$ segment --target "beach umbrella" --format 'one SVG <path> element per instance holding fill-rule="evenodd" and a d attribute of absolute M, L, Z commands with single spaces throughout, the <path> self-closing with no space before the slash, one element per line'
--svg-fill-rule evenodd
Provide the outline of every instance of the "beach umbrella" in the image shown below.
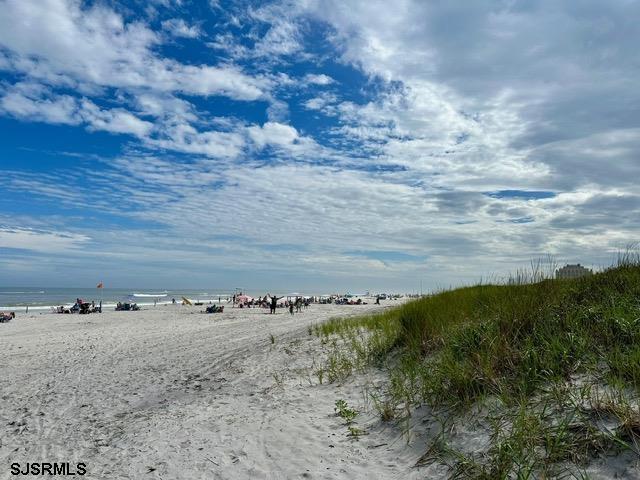
<path fill-rule="evenodd" d="M 245 295 L 240 295 L 236 297 L 236 302 L 239 303 L 249 302 L 253 300 L 253 297 L 252 297 Z"/>

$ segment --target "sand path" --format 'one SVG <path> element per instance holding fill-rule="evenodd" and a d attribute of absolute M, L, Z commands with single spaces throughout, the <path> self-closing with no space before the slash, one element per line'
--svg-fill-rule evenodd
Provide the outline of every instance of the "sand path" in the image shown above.
<path fill-rule="evenodd" d="M 309 371 L 314 359 L 320 359 L 321 349 L 318 339 L 308 335 L 307 326 L 334 316 L 360 314 L 381 307 L 316 305 L 295 316 L 283 313 L 271 316 L 258 309 L 230 309 L 222 315 L 199 315 L 197 307 L 166 306 L 139 312 L 107 312 L 100 315 L 40 315 L 20 317 L 0 329 L 0 478 L 10 478 L 9 465 L 14 462 L 85 462 L 88 472 L 84 478 L 207 479 L 282 478 L 402 478 L 420 474 L 409 467 L 421 450 L 420 442 L 408 450 L 399 432 L 390 427 L 381 427 L 370 415 L 370 434 L 355 441 L 346 436 L 346 426 L 332 412 L 336 399 L 343 398 L 356 405 L 366 403 L 362 396 L 362 376 L 343 385 L 320 385 Z"/>

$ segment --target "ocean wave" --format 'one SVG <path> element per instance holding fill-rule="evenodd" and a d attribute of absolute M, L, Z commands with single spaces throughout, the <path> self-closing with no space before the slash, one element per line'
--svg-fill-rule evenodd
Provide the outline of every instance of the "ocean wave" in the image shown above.
<path fill-rule="evenodd" d="M 0 295 L 9 294 L 43 294 L 46 292 L 44 291 L 0 291 Z"/>

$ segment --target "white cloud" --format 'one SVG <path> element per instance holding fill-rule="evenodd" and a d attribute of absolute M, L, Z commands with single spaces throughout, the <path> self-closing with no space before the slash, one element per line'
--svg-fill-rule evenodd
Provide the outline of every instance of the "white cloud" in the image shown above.
<path fill-rule="evenodd" d="M 260 97 L 268 86 L 268 82 L 245 75 L 238 68 L 230 66 L 185 65 L 175 61 L 158 57 L 152 49 L 162 40 L 158 35 L 141 22 L 125 22 L 121 16 L 106 7 L 96 6 L 86 9 L 81 8 L 80 2 L 72 0 L 53 0 L 31 1 L 5 0 L 0 18 L 0 45 L 9 51 L 8 62 L 13 68 L 40 80 L 54 84 L 62 81 L 87 83 L 105 87 L 142 88 L 165 92 L 182 92 L 199 95 L 225 95 L 238 100 L 253 100 Z"/>
<path fill-rule="evenodd" d="M 167 20 L 162 22 L 162 28 L 168 32 L 175 37 L 192 38 L 196 38 L 200 36 L 201 32 L 199 27 L 195 25 L 190 26 L 182 19 L 178 19 L 174 18 L 174 19 Z"/>
<path fill-rule="evenodd" d="M 98 130 L 144 137 L 149 134 L 153 127 L 152 123 L 140 119 L 131 113 L 123 109 L 102 109 L 89 100 L 85 99 L 79 100 L 68 95 L 55 95 L 48 88 L 35 84 L 19 83 L 8 90 L 0 99 L 0 110 L 19 118 L 34 121 L 43 121 L 49 123 L 75 125 L 84 124 L 91 130 Z"/>
<path fill-rule="evenodd" d="M 134 105 L 142 114 L 155 117 L 168 124 L 183 123 L 194 123 L 198 121 L 198 116 L 193 105 L 185 100 L 181 99 L 169 94 L 157 94 L 149 92 L 145 93 L 136 94 L 133 98 Z"/>
<path fill-rule="evenodd" d="M 0 247 L 5 248 L 29 250 L 46 253 L 59 253 L 78 249 L 91 239 L 88 236 L 65 232 L 42 231 L 22 228 L 13 228 L 5 226 L 0 228 Z"/>
<path fill-rule="evenodd" d="M 338 97 L 334 94 L 327 92 L 321 92 L 316 96 L 302 103 L 303 107 L 309 110 L 314 110 L 321 111 L 325 115 L 330 116 L 334 116 L 338 114 L 338 110 L 337 105 L 339 101 Z"/>
<path fill-rule="evenodd" d="M 243 45 L 237 42 L 235 37 L 230 33 L 219 33 L 214 36 L 212 41 L 205 43 L 210 48 L 220 50 L 227 53 L 232 58 L 236 59 L 245 58 L 250 56 L 250 49 Z"/>
<path fill-rule="evenodd" d="M 302 47 L 298 39 L 298 32 L 295 24 L 287 22 L 276 22 L 271 27 L 265 36 L 257 42 L 254 48 L 253 55 L 264 57 L 274 56 L 291 55 L 299 51 Z"/>
<path fill-rule="evenodd" d="M 202 249 L 207 251 L 207 262 L 219 269 L 254 269 L 256 257 L 269 264 L 283 254 L 308 274 L 354 279 L 367 273 L 389 281 L 406 282 L 411 275 L 459 281 L 500 271 L 500 265 L 523 265 L 536 253 L 578 254 L 600 259 L 610 256 L 610 241 L 618 242 L 633 230 L 633 223 L 612 225 L 589 221 L 589 232 L 578 238 L 568 232 L 553 233 L 553 225 L 569 218 L 588 218 L 578 211 L 588 208 L 589 202 L 621 202 L 636 206 L 625 211 L 633 218 L 639 202 L 627 192 L 588 191 L 539 201 L 488 197 L 477 191 L 444 190 L 423 185 L 408 185 L 393 174 L 364 171 L 352 171 L 309 165 L 282 165 L 257 168 L 235 164 L 203 161 L 176 164 L 175 160 L 153 157 L 128 157 L 113 161 L 112 168 L 86 187 L 81 186 L 73 193 L 81 199 L 64 197 L 60 189 L 50 189 L 49 194 L 71 204 L 91 204 L 99 210 L 140 219 L 152 218 L 166 228 L 134 232 L 140 238 L 125 244 L 139 247 L 123 247 L 122 234 L 113 233 L 113 239 L 101 234 L 102 249 L 130 262 L 156 261 L 167 251 L 184 266 L 191 265 L 195 272 L 202 266 Z M 354 251 L 397 251 L 428 259 L 403 262 L 402 267 L 379 261 L 353 258 L 349 253 Z M 296 134 L 283 126 L 264 126 L 264 142 L 290 143 Z M 37 192 L 47 187 L 49 180 L 28 178 L 22 184 L 13 175 L 7 175 L 7 188 L 28 188 Z M 526 217 L 536 218 L 535 230 L 517 222 Z M 275 270 L 288 272 L 287 264 L 280 264 Z M 285 246 L 271 250 L 268 245 Z"/>
<path fill-rule="evenodd" d="M 199 131 L 190 125 L 186 124 L 179 124 L 165 128 L 163 138 L 146 140 L 146 144 L 159 148 L 220 158 L 235 158 L 240 155 L 245 144 L 243 134 L 236 132 L 206 131 Z"/>
<path fill-rule="evenodd" d="M 290 5 L 271 2 L 257 7 L 251 6 L 242 12 L 238 11 L 228 12 L 225 20 L 227 24 L 239 28 L 247 28 L 248 32 L 235 36 L 226 32 L 216 33 L 213 41 L 208 43 L 210 47 L 227 53 L 233 60 L 250 60 L 262 62 L 263 66 L 279 64 L 289 62 L 292 58 L 296 60 L 313 58 L 312 54 L 306 53 L 304 41 L 305 29 L 296 22 L 291 20 L 289 15 L 298 8 Z"/>
<path fill-rule="evenodd" d="M 313 138 L 302 135 L 292 126 L 270 121 L 261 126 L 257 125 L 247 127 L 246 131 L 249 137 L 255 146 L 260 149 L 270 146 L 288 157 L 284 158 L 294 158 L 305 161 L 316 161 L 330 153 L 315 142 Z"/>
<path fill-rule="evenodd" d="M 269 87 L 269 82 L 261 79 L 252 79 L 246 76 L 237 67 L 214 67 L 205 65 L 197 66 L 186 66 L 175 63 L 167 63 L 168 70 L 160 72 L 158 80 L 161 86 L 165 81 L 165 91 L 178 91 L 202 95 L 224 95 L 237 100 L 255 100 L 263 96 L 263 88 Z"/>
<path fill-rule="evenodd" d="M 0 98 L 0 110 L 5 112 L 13 116 L 20 118 L 42 121 L 49 123 L 75 125 L 81 123 L 78 114 L 78 106 L 75 98 L 65 95 L 53 99 L 41 98 L 30 98 L 26 96 L 18 90 L 14 90 L 7 93 Z"/>
<path fill-rule="evenodd" d="M 367 74 L 401 83 L 407 94 L 402 96 L 404 104 L 392 105 L 385 101 L 383 113 L 397 125 L 396 134 L 422 138 L 440 131 L 454 137 L 460 134 L 459 127 L 473 128 L 472 142 L 481 145 L 512 165 L 536 163 L 543 173 L 559 167 L 552 157 L 543 155 L 544 144 L 576 139 L 584 146 L 593 141 L 595 150 L 600 137 L 638 124 L 637 114 L 628 106 L 637 102 L 636 89 L 630 88 L 636 77 L 628 62 L 638 38 L 637 31 L 626 30 L 627 19 L 640 13 L 637 4 L 621 1 L 576 6 L 570 1 L 544 1 L 525 6 L 511 2 L 493 2 L 468 5 L 461 3 L 444 4 L 405 0 L 392 3 L 352 0 L 331 3 L 312 1 L 292 11 L 288 20 L 295 22 L 298 15 L 309 15 L 326 22 L 336 31 L 332 39 L 343 60 L 359 67 Z M 611 144 L 609 149 L 629 170 L 631 159 L 625 151 L 625 140 L 620 139 L 619 148 Z M 572 178 L 557 178 L 574 189 L 582 175 Z M 575 169 L 580 157 L 574 154 L 574 162 L 563 156 Z M 480 158 L 475 161 L 481 164 L 486 161 Z"/>
<path fill-rule="evenodd" d="M 299 53 L 303 53 L 303 46 L 301 40 L 301 35 L 297 23 L 289 21 L 287 17 L 287 12 L 282 9 L 282 7 L 276 4 L 272 4 L 265 7 L 249 11 L 250 16 L 253 21 L 257 20 L 269 26 L 267 32 L 256 41 L 253 48 L 250 52 L 250 56 L 263 57 L 269 60 L 275 60 L 280 56 L 286 56 Z"/>
<path fill-rule="evenodd" d="M 322 86 L 327 85 L 334 83 L 334 80 L 330 76 L 323 74 L 308 74 L 304 76 L 304 81 L 309 84 L 322 85 Z"/>
<path fill-rule="evenodd" d="M 268 122 L 261 126 L 252 126 L 247 128 L 249 136 L 256 145 L 261 148 L 267 145 L 278 145 L 282 146 L 287 145 L 291 145 L 300 138 L 296 129 L 288 125 L 274 122 Z"/>
<path fill-rule="evenodd" d="M 141 137 L 147 136 L 153 128 L 153 124 L 138 118 L 129 112 L 122 109 L 113 109 L 107 110 L 101 109 L 90 101 L 84 99 L 81 103 L 81 110 L 80 114 L 84 121 L 88 124 L 90 129 L 100 130 L 115 133 L 129 134 Z"/>

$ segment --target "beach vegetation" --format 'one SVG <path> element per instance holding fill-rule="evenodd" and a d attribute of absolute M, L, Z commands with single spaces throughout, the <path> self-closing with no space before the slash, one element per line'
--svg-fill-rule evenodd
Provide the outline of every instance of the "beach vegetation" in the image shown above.
<path fill-rule="evenodd" d="M 367 434 L 366 430 L 363 429 L 354 425 L 356 417 L 359 415 L 359 411 L 349 406 L 346 400 L 340 399 L 335 402 L 334 412 L 335 411 L 337 416 L 341 417 L 345 422 L 348 431 L 347 436 L 356 440 L 363 435 Z"/>
<path fill-rule="evenodd" d="M 348 406 L 347 401 L 340 399 L 336 401 L 334 410 L 336 411 L 337 415 L 344 419 L 347 424 L 352 423 L 358 414 L 358 411 Z"/>
<path fill-rule="evenodd" d="M 326 366 L 328 381 L 344 381 L 347 376 L 370 366 L 387 369 L 389 377 L 385 390 L 372 397 L 374 407 L 384 421 L 395 421 L 407 429 L 417 407 L 424 405 L 450 419 L 472 413 L 489 433 L 483 452 L 467 452 L 455 446 L 446 430 L 434 441 L 418 464 L 438 461 L 449 466 L 455 478 L 524 478 L 556 476 L 565 471 L 580 477 L 581 468 L 595 457 L 627 451 L 640 455 L 640 257 L 631 250 L 621 255 L 615 266 L 588 277 L 558 281 L 540 267 L 548 263 L 534 263 L 529 272 L 519 272 L 503 284 L 482 284 L 443 292 L 413 301 L 377 315 L 331 320 L 313 328 L 330 348 Z"/>

